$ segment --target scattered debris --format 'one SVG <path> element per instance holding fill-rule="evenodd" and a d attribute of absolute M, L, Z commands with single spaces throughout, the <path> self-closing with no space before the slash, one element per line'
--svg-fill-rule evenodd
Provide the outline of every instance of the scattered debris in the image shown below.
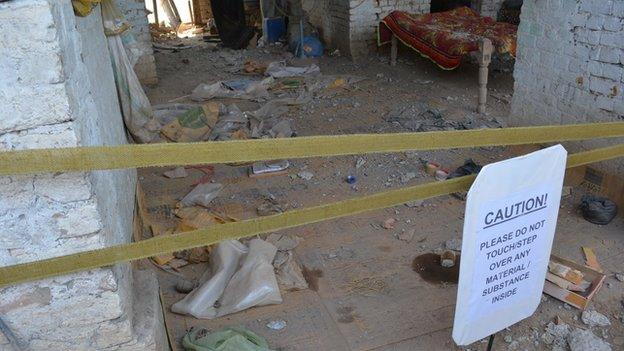
<path fill-rule="evenodd" d="M 282 161 L 262 161 L 253 163 L 250 169 L 250 177 L 261 177 L 279 175 L 283 175 L 287 173 L 286 171 L 290 164 L 286 159 Z"/>
<path fill-rule="evenodd" d="M 185 142 L 202 141 L 207 140 L 214 127 L 223 108 L 222 104 L 212 102 L 201 106 L 174 104 L 161 105 L 155 111 L 156 116 L 164 125 L 160 131 L 162 136 L 171 141 L 178 142 Z"/>
<path fill-rule="evenodd" d="M 267 216 L 276 214 L 281 213 L 285 211 L 285 206 L 281 205 L 277 200 L 273 199 L 266 199 L 265 202 L 256 208 L 256 211 L 259 216 Z"/>
<path fill-rule="evenodd" d="M 424 205 L 424 200 L 415 200 L 413 201 L 412 201 L 405 203 L 405 207 L 406 206 L 410 208 L 420 207 Z"/>
<path fill-rule="evenodd" d="M 594 310 L 584 310 L 581 315 L 581 319 L 583 323 L 592 327 L 598 326 L 603 327 L 611 325 L 609 318 L 602 314 Z"/>
<path fill-rule="evenodd" d="M 360 168 L 366 164 L 366 160 L 362 157 L 358 157 L 355 164 L 356 169 L 358 169 Z"/>
<path fill-rule="evenodd" d="M 266 327 L 273 330 L 281 330 L 285 328 L 287 324 L 286 321 L 282 320 L 273 320 L 275 321 L 270 321 L 270 322 L 266 324 Z"/>
<path fill-rule="evenodd" d="M 247 60 L 246 60 L 243 66 L 243 70 L 245 73 L 252 74 L 259 74 L 263 75 L 267 69 L 267 65 L 261 62 L 249 59 Z"/>
<path fill-rule="evenodd" d="M 590 285 L 589 281 L 585 283 L 587 284 L 579 285 L 575 284 L 569 281 L 550 272 L 547 272 L 546 279 L 547 281 L 551 282 L 560 287 L 567 290 L 572 291 L 585 292 Z"/>
<path fill-rule="evenodd" d="M 616 279 L 621 282 L 624 282 L 624 273 L 616 273 L 615 276 Z"/>
<path fill-rule="evenodd" d="M 243 80 L 220 81 L 210 84 L 201 83 L 193 90 L 190 96 L 191 100 L 196 101 L 205 101 L 216 98 L 232 98 L 257 101 L 266 100 L 269 98 L 268 89 L 273 85 L 274 80 L 271 76 L 260 81 L 255 81 L 247 79 Z"/>
<path fill-rule="evenodd" d="M 296 175 L 300 178 L 307 181 L 311 180 L 314 176 L 315 175 L 311 172 L 307 171 L 301 171 Z"/>
<path fill-rule="evenodd" d="M 196 284 L 189 280 L 185 279 L 180 279 L 176 282 L 175 289 L 176 291 L 183 294 L 187 294 L 191 292 L 196 286 Z"/>
<path fill-rule="evenodd" d="M 414 172 L 408 172 L 402 175 L 401 174 L 400 180 L 403 184 L 407 183 L 411 180 L 417 177 L 417 174 Z"/>
<path fill-rule="evenodd" d="M 284 289 L 288 291 L 293 291 L 308 289 L 308 283 L 305 278 L 302 269 L 295 256 L 293 251 L 289 250 L 281 250 L 277 252 L 273 265 L 276 270 L 278 284 Z"/>
<path fill-rule="evenodd" d="M 387 285 L 383 279 L 376 277 L 365 277 L 360 279 L 356 279 L 344 285 L 345 293 L 348 295 L 354 294 L 366 296 L 373 296 L 370 294 L 376 295 L 382 293 L 387 289 Z"/>
<path fill-rule="evenodd" d="M 314 291 L 318 291 L 319 289 L 319 282 L 320 278 L 322 278 L 324 274 L 323 270 L 316 268 L 308 268 L 304 266 L 302 270 L 304 278 L 308 284 L 310 289 Z"/>
<path fill-rule="evenodd" d="M 222 316 L 241 311 L 251 307 L 282 303 L 282 299 L 272 263 L 277 252 L 277 248 L 270 243 L 260 239 L 252 239 L 249 243 L 249 251 L 242 261 L 241 266 L 233 276 L 225 288 L 222 295 L 219 300 L 220 306 L 217 311 L 217 316 Z"/>
<path fill-rule="evenodd" d="M 422 279 L 428 282 L 435 283 L 457 283 L 459 278 L 460 254 L 456 255 L 455 265 L 452 267 L 442 267 L 439 254 L 431 253 L 425 253 L 425 254 L 418 256 L 413 260 L 412 269 L 419 274 Z"/>
<path fill-rule="evenodd" d="M 614 202 L 604 197 L 600 197 L 591 195 L 584 195 L 580 207 L 584 219 L 594 224 L 603 225 L 610 223 L 617 214 L 618 208 Z"/>
<path fill-rule="evenodd" d="M 426 161 L 425 166 L 425 172 L 431 176 L 435 176 L 437 171 L 441 169 L 441 165 L 437 163 L 433 162 Z"/>
<path fill-rule="evenodd" d="M 312 75 L 320 74 L 320 68 L 316 64 L 312 64 L 308 66 L 304 67 L 300 67 L 286 66 L 285 62 L 271 62 L 268 66 L 265 72 L 265 75 L 275 78 L 292 77 Z"/>
<path fill-rule="evenodd" d="M 206 183 L 204 184 L 200 184 L 198 185 L 180 200 L 179 205 L 183 207 L 199 205 L 199 206 L 208 207 L 211 201 L 217 197 L 219 193 L 223 189 L 223 185 L 219 183 Z"/>
<path fill-rule="evenodd" d="M 599 272 L 603 271 L 601 266 L 598 261 L 596 256 L 592 248 L 586 247 L 582 247 L 582 250 L 585 256 L 585 262 L 586 266 L 590 267 Z"/>
<path fill-rule="evenodd" d="M 200 280 L 200 286 L 192 291 L 181 300 L 172 305 L 171 310 L 175 313 L 192 315 L 197 318 L 211 319 L 240 311 L 254 306 L 281 303 L 282 301 L 272 263 L 278 249 L 274 245 L 260 239 L 251 239 L 248 247 L 235 240 L 220 241 L 211 257 L 211 269 L 207 270 Z M 211 270 L 215 274 L 210 274 Z"/>
<path fill-rule="evenodd" d="M 565 265 L 558 263 L 550 261 L 548 265 L 548 268 L 550 272 L 575 284 L 581 284 L 583 281 L 583 273 L 578 270 L 573 269 Z"/>
<path fill-rule="evenodd" d="M 441 254 L 440 255 L 440 264 L 442 267 L 449 268 L 453 267 L 455 265 L 456 255 L 454 251 L 450 250 L 446 250 Z"/>
<path fill-rule="evenodd" d="M 568 267 L 572 270 L 577 270 L 582 274 L 583 279 L 579 285 L 573 283 L 549 272 L 545 282 L 543 292 L 565 303 L 575 307 L 581 310 L 585 310 L 591 300 L 602 286 L 606 276 L 603 274 L 587 266 L 581 265 L 572 261 L 561 258 L 551 254 L 549 267 L 553 267 L 552 263 L 557 263 Z"/>
<path fill-rule="evenodd" d="M 395 228 L 396 220 L 395 218 L 389 218 L 385 220 L 384 220 L 382 224 L 382 227 L 385 229 L 393 229 Z"/>
<path fill-rule="evenodd" d="M 464 164 L 448 175 L 447 179 L 451 179 L 469 175 L 471 174 L 475 174 L 479 173 L 482 167 L 474 162 L 472 159 L 467 159 Z"/>
<path fill-rule="evenodd" d="M 446 249 L 460 252 L 462 248 L 462 239 L 454 238 L 453 239 L 447 240 L 445 243 L 445 245 Z"/>
<path fill-rule="evenodd" d="M 436 180 L 441 181 L 445 180 L 448 178 L 449 174 L 446 170 L 439 169 L 435 171 L 435 176 Z"/>
<path fill-rule="evenodd" d="M 569 347 L 571 351 L 611 351 L 612 349 L 610 345 L 606 342 L 591 332 L 592 331 L 576 328 L 570 332 L 567 338 Z"/>
<path fill-rule="evenodd" d="M 571 196 L 572 194 L 572 186 L 563 186 L 562 191 L 562 198 L 566 198 Z"/>
<path fill-rule="evenodd" d="M 171 179 L 184 178 L 188 176 L 188 173 L 184 167 L 178 167 L 174 169 L 163 173 L 164 176 Z"/>
<path fill-rule="evenodd" d="M 550 345 L 553 350 L 565 350 L 567 346 L 567 340 L 570 333 L 570 326 L 564 323 L 562 324 L 556 324 L 553 322 L 549 322 L 544 333 L 542 334 L 541 339 L 545 344 Z"/>
<path fill-rule="evenodd" d="M 154 223 L 150 223 L 150 229 L 152 233 L 152 237 L 155 237 L 165 235 L 169 235 L 173 234 L 173 229 L 166 229 L 161 226 Z M 152 260 L 157 264 L 161 266 L 167 264 L 175 258 L 172 253 L 163 254 L 151 257 Z"/>
<path fill-rule="evenodd" d="M 400 232 L 397 236 L 397 239 L 404 241 L 408 243 L 412 241 L 415 234 L 415 229 L 411 229 L 404 231 Z"/>

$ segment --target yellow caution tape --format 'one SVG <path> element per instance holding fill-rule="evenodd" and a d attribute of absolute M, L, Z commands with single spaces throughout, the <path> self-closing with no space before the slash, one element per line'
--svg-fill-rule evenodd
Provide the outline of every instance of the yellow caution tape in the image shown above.
<path fill-rule="evenodd" d="M 166 236 L 159 236 L 147 240 L 33 262 L 4 267 L 0 268 L 0 286 L 29 281 L 96 268 L 201 246 L 214 244 L 224 240 L 237 239 L 356 214 L 373 210 L 395 206 L 418 199 L 425 199 L 466 190 L 470 187 L 476 176 L 473 175 L 440 182 L 429 183 L 336 202 L 287 212 L 270 216 L 255 218 L 238 222 L 221 224 L 207 228 Z M 624 143 L 615 146 L 569 155 L 567 166 L 569 168 L 624 156 Z"/>
<path fill-rule="evenodd" d="M 554 126 L 524 127 L 514 128 L 412 133 L 366 134 L 249 140 L 240 140 L 217 142 L 129 145 L 69 148 L 39 149 L 0 152 L 0 175 L 95 170 L 217 163 L 236 163 L 275 159 L 287 159 L 372 153 L 399 152 L 413 150 L 426 150 L 543 143 L 624 136 L 624 122 L 615 122 Z"/>

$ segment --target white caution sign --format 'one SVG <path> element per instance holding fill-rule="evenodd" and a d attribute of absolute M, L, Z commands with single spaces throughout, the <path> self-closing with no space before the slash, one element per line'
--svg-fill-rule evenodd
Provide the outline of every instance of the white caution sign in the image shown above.
<path fill-rule="evenodd" d="M 566 164 L 567 152 L 560 144 L 530 154 L 485 166 L 478 175 L 468 194 L 465 215 L 458 291 L 452 339 L 459 345 L 466 345 L 495 333 L 533 314 L 540 302 L 555 231 Z"/>

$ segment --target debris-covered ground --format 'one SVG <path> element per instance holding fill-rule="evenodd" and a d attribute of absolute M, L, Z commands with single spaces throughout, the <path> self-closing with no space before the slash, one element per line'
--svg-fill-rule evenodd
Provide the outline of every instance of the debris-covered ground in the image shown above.
<path fill-rule="evenodd" d="M 309 289 L 282 292 L 283 304 L 254 308 L 208 321 L 167 312 L 168 326 L 177 344 L 191 326 L 213 329 L 241 324 L 267 339 L 273 350 L 484 350 L 487 339 L 460 349 L 450 340 L 457 287 L 450 278 L 423 277 L 416 271 L 428 261 L 414 259 L 421 255 L 457 249 L 463 223 L 463 201 L 451 195 L 280 232 L 303 239 L 293 250 L 302 267 Z M 183 50 L 156 50 L 160 84 L 147 92 L 153 105 L 172 103 L 198 103 L 189 99 L 198 85 L 233 80 L 263 80 L 246 61 L 263 64 L 284 60 L 297 67 L 320 66 L 320 74 L 297 79 L 277 79 L 264 99 L 305 99 L 305 103 L 285 104 L 277 119 L 290 121 L 289 127 L 298 136 L 491 128 L 506 126 L 513 83 L 512 74 L 502 71 L 490 72 L 488 112 L 485 116 L 476 115 L 477 66 L 468 62 L 455 71 L 443 72 L 427 61 L 401 50 L 397 67 L 389 66 L 387 53 L 374 54 L 358 64 L 338 55 L 312 60 L 294 60 L 283 48 L 274 46 L 237 51 L 217 49 L 216 44 L 187 40 Z M 216 197 L 207 202 L 215 222 L 249 218 L 432 181 L 436 178 L 424 171 L 423 160 L 437 162 L 450 172 L 470 158 L 482 165 L 511 156 L 518 151 L 500 147 L 292 160 L 284 175 L 259 178 L 248 177 L 249 166 L 202 165 L 179 170 L 151 168 L 139 172 L 148 211 L 164 234 L 181 225 L 174 206 L 196 185 L 218 183 L 224 185 Z M 577 209 L 583 190 L 576 187 L 562 202 L 553 253 L 582 264 L 581 245 L 593 248 L 608 278 L 585 313 L 546 295 L 533 317 L 497 334 L 494 350 L 603 350 L 624 348 L 624 283 L 614 273 L 624 273 L 624 235 L 620 216 L 604 227 L 585 222 Z M 207 268 L 204 252 L 193 252 L 184 257 L 163 257 L 164 262 L 174 262 L 182 268 L 159 274 L 166 310 L 185 295 L 175 290 L 181 275 L 193 284 Z M 215 99 L 227 106 L 236 105 L 240 111 L 258 111 L 267 102 L 224 98 Z"/>

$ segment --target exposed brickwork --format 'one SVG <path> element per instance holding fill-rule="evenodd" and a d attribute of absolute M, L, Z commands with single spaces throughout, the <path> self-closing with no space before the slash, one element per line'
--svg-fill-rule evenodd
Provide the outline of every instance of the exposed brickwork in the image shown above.
<path fill-rule="evenodd" d="M 157 84 L 158 80 L 152 46 L 152 40 L 147 15 L 148 13 L 146 9 L 145 0 L 117 0 L 120 9 L 128 21 L 132 26 L 132 30 L 135 37 L 140 46 L 140 48 L 143 53 L 139 58 L 134 68 L 137 75 L 142 84 L 149 85 Z"/>
<path fill-rule="evenodd" d="M 430 0 L 303 0 L 303 7 L 311 23 L 320 30 L 323 38 L 330 48 L 337 48 L 344 54 L 357 58 L 365 56 L 375 48 L 377 36 L 376 32 L 379 21 L 393 10 L 400 10 L 415 13 L 428 13 Z"/>
<path fill-rule="evenodd" d="M 65 147 L 122 144 L 127 142 L 118 103 L 111 62 L 101 20 L 100 6 L 88 17 L 75 17 L 70 0 L 16 0 L 0 4 L 0 70 L 0 114 L 7 117 L 0 119 L 0 150 Z M 64 255 L 131 241 L 136 173 L 131 170 L 108 171 L 10 176 L 0 176 L 0 226 L 4 229 L 0 238 L 0 265 L 4 266 Z M 134 302 L 132 292 L 134 281 L 129 263 L 0 288 L 0 314 L 4 322 L 27 350 L 79 350 L 126 349 L 120 345 L 141 345 L 140 350 L 157 350 L 157 335 L 162 328 L 152 311 L 151 325 Z M 5 350 L 6 339 L 0 332 L 0 350 Z M 153 304 L 150 308 L 153 312 L 159 307 Z"/>
<path fill-rule="evenodd" d="M 549 124 L 612 121 L 624 118 L 624 1 L 582 0 L 578 1 L 558 0 L 525 0 L 522 10 L 518 41 L 518 55 L 514 73 L 515 83 L 512 110 L 513 122 L 517 124 Z M 584 142 L 584 146 L 592 147 L 599 146 L 599 142 Z"/>

